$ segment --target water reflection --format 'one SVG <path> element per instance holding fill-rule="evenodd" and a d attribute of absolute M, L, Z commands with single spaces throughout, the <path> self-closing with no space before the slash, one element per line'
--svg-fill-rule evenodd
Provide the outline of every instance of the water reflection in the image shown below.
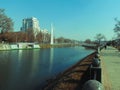
<path fill-rule="evenodd" d="M 18 61 L 21 61 L 22 57 L 22 51 L 24 50 L 18 50 Z"/>
<path fill-rule="evenodd" d="M 32 58 L 32 65 L 31 72 L 31 76 L 34 76 L 36 73 L 38 69 L 38 65 L 40 60 L 39 59 L 40 57 L 39 52 L 40 51 L 37 50 L 33 51 L 31 55 L 32 56 L 31 60 Z"/>
<path fill-rule="evenodd" d="M 8 61 L 10 55 L 9 51 L 3 51 L 1 52 L 0 53 L 0 64 L 6 64 Z"/>
<path fill-rule="evenodd" d="M 11 57 L 14 59 L 10 60 L 13 62 L 11 62 L 10 73 L 9 72 L 10 76 L 9 74 L 8 84 L 6 88 L 6 90 L 21 90 L 27 88 L 24 86 L 27 82 L 28 83 L 30 73 L 31 69 L 31 67 L 32 61 L 28 58 L 27 60 L 26 55 L 27 57 L 32 54 L 30 53 L 32 52 L 27 51 L 21 52 L 23 51 L 16 51 L 18 50 L 12 52 L 14 53 L 11 53 L 15 55 L 11 55 L 15 57 Z M 29 63 L 28 61 L 29 59 Z M 24 58 L 26 59 L 23 59 Z"/>
<path fill-rule="evenodd" d="M 87 55 L 91 53 L 91 51 L 87 51 L 82 48 L 76 47 L 78 48 L 58 48 L 44 49 L 26 50 L 21 50 L 5 51 L 1 51 L 0 54 L 0 90 L 34 90 L 37 86 L 42 87 L 42 85 L 44 85 L 46 80 L 47 80 L 68 68 L 69 67 L 79 61 L 79 59 L 80 59 Z"/>
<path fill-rule="evenodd" d="M 53 66 L 54 54 L 54 48 L 51 48 L 50 51 L 50 64 L 49 71 L 51 74 Z"/>
<path fill-rule="evenodd" d="M 10 65 L 10 61 L 11 62 L 9 58 L 10 54 L 8 51 L 2 51 L 4 52 L 0 52 L 0 90 L 3 90 L 3 87 L 6 87 L 7 81 L 9 80 L 7 80 L 9 76 Z"/>

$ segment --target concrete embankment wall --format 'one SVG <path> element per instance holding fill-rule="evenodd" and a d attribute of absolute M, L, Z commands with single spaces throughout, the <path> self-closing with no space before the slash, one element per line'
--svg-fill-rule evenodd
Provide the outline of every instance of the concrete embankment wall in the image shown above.
<path fill-rule="evenodd" d="M 0 50 L 9 50 L 22 49 L 31 49 L 40 48 L 40 46 L 38 45 L 33 45 L 35 44 L 31 45 L 24 43 L 20 44 L 22 43 L 18 44 L 7 44 L 3 43 L 5 44 L 0 44 Z"/>
<path fill-rule="evenodd" d="M 8 50 L 21 49 L 30 49 L 43 48 L 54 48 L 58 47 L 56 48 L 61 47 L 68 47 L 81 46 L 78 44 L 52 44 L 54 45 L 46 44 L 40 44 L 28 43 L 24 43 L 10 44 L 4 43 L 0 43 L 0 50 Z"/>
<path fill-rule="evenodd" d="M 58 75 L 54 78 L 47 81 L 47 83 L 43 88 L 43 90 L 54 90 L 52 89 L 56 90 L 59 90 L 59 88 L 62 90 L 81 90 L 83 86 L 83 85 L 86 81 L 90 79 L 90 73 L 89 68 L 92 62 L 93 58 L 94 57 L 96 53 L 93 53 L 89 55 L 73 66 L 62 73 Z"/>
<path fill-rule="evenodd" d="M 12 47 L 8 44 L 0 44 L 0 50 L 10 50 L 11 48 Z"/>
<path fill-rule="evenodd" d="M 0 50 L 8 50 L 19 49 L 19 46 L 18 48 L 17 44 L 12 45 L 8 44 L 0 44 Z"/>

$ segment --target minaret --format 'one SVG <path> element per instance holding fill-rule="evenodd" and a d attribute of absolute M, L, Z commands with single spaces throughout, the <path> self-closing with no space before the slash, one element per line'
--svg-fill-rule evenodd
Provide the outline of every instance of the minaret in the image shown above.
<path fill-rule="evenodd" d="M 53 35 L 54 37 L 53 32 L 53 25 L 51 23 L 51 40 L 50 44 L 52 45 L 54 42 L 54 40 Z"/>

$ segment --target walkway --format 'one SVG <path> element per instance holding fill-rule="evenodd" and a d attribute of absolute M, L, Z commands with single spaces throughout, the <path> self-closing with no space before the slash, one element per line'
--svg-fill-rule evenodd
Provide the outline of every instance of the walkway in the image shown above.
<path fill-rule="evenodd" d="M 107 47 L 107 49 L 106 50 L 102 50 L 100 54 L 101 54 L 101 58 L 102 72 L 102 82 L 105 88 L 105 90 L 120 90 L 120 52 L 116 49 L 112 47 Z"/>

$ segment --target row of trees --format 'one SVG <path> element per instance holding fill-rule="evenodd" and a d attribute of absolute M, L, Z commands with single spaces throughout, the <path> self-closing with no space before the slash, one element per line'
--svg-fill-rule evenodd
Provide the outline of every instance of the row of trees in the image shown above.
<path fill-rule="evenodd" d="M 95 38 L 94 36 L 95 40 L 96 41 L 92 41 L 89 39 L 87 39 L 83 42 L 90 44 L 101 44 L 101 42 L 105 42 L 106 40 L 106 38 L 103 34 L 99 33 L 100 34 L 96 34 Z"/>
<path fill-rule="evenodd" d="M 7 33 L 0 34 L 0 38 L 1 42 L 4 41 L 9 43 L 20 42 L 49 42 L 50 41 L 49 37 L 50 39 L 50 35 L 49 34 L 45 36 L 46 40 L 44 39 L 44 35 L 41 33 L 37 34 L 37 35 L 35 38 L 33 33 L 23 32 L 5 32 Z"/>
<path fill-rule="evenodd" d="M 46 43 L 50 43 L 50 36 L 52 35 L 48 34 L 45 34 L 41 32 L 36 35 L 36 36 L 35 38 L 33 33 L 23 32 L 5 32 L 7 33 L 0 34 L 0 39 L 1 43 L 3 41 L 10 43 L 19 42 L 31 42 Z M 77 41 L 69 39 L 62 37 L 60 37 L 53 40 L 58 43 L 72 43 L 77 42 Z"/>

